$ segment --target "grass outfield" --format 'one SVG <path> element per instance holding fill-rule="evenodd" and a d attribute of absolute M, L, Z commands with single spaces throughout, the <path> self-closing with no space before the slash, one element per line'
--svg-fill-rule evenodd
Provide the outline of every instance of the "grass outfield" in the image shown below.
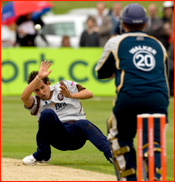
<path fill-rule="evenodd" d="M 25 109 L 21 100 L 19 96 L 11 96 L 7 97 L 3 96 L 1 98 L 1 157 L 13 158 L 17 159 L 21 159 L 26 156 L 31 154 L 36 151 L 36 141 L 35 137 L 37 132 L 38 124 L 36 117 L 30 115 L 30 113 Z M 55 150 L 57 149 L 52 148 L 52 159 L 50 164 L 62 166 L 88 170 L 102 173 L 111 174 L 115 175 L 113 166 L 107 161 L 103 155 L 103 153 L 98 151 L 88 140 L 85 145 L 82 149 L 75 151 L 66 151 L 66 152 Z M 82 103 L 88 119 L 100 128 L 106 136 L 106 126 L 105 121 L 110 115 L 112 107 L 112 97 L 95 97 L 88 100 L 81 101 Z M 169 126 L 166 134 L 167 138 L 167 181 L 174 181 L 174 98 L 170 98 L 169 113 Z"/>

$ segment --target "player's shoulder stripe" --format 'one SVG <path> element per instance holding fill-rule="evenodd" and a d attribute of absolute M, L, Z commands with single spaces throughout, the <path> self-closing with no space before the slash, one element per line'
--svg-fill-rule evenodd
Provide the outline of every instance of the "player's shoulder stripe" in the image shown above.
<path fill-rule="evenodd" d="M 61 84 L 59 85 L 65 86 L 66 89 L 67 87 L 63 81 L 62 79 L 59 83 Z"/>

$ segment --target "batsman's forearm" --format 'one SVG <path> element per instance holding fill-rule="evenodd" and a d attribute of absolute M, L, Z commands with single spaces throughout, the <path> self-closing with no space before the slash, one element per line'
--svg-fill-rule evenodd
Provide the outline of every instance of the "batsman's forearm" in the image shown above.
<path fill-rule="evenodd" d="M 88 99 L 93 97 L 93 96 L 92 92 L 91 92 L 87 90 L 83 90 L 77 93 L 71 94 L 72 96 L 72 98 L 77 99 Z"/>
<path fill-rule="evenodd" d="M 29 98 L 34 91 L 40 81 L 40 80 L 35 77 L 33 81 L 30 83 L 29 84 L 24 90 L 21 95 L 21 99 L 24 101 L 28 99 L 29 99 Z"/>

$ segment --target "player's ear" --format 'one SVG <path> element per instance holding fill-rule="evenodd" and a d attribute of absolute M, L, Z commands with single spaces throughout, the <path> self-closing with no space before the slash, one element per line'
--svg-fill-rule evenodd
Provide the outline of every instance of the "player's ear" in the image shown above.
<path fill-rule="evenodd" d="M 144 23 L 143 29 L 146 27 L 147 23 Z"/>
<path fill-rule="evenodd" d="M 50 85 L 49 81 L 47 81 L 47 85 Z"/>
<path fill-rule="evenodd" d="M 122 26 L 125 32 L 128 32 L 128 30 L 125 24 L 125 23 L 122 22 Z"/>

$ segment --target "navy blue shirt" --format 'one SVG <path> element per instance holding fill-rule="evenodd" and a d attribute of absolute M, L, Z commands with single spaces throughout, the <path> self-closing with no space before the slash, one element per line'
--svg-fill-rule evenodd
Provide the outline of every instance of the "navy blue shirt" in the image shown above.
<path fill-rule="evenodd" d="M 161 43 L 153 37 L 149 36 L 142 32 L 130 32 L 112 38 L 107 42 L 105 46 L 101 57 L 97 64 L 96 69 L 98 73 L 98 77 L 101 79 L 105 78 L 109 78 L 115 72 L 115 83 L 117 92 L 125 92 L 129 94 L 135 95 L 148 93 L 157 91 L 162 93 L 167 96 L 168 96 L 167 66 L 167 54 L 165 49 Z"/>

